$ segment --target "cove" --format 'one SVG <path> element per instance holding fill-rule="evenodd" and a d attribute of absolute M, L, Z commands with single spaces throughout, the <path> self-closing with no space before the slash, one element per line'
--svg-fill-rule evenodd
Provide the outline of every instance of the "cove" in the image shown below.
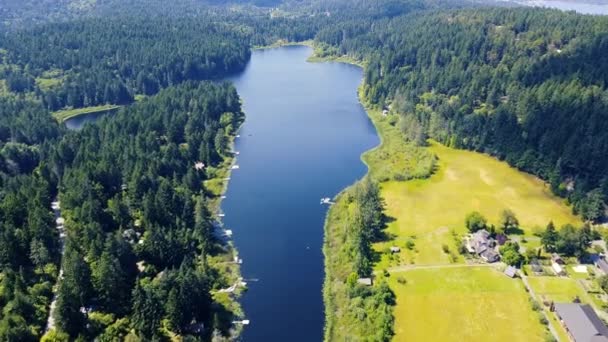
<path fill-rule="evenodd" d="M 339 63 L 310 63 L 306 61 L 313 49 L 303 46 L 290 46 L 280 48 L 254 51 L 247 67 L 243 72 L 230 78 L 234 83 L 242 100 L 246 119 L 235 142 L 235 150 L 239 152 L 236 162 L 240 167 L 232 173 L 222 208 L 225 214 L 224 225 L 234 232 L 234 243 L 243 261 L 241 270 L 249 288 L 241 300 L 246 317 L 252 323 L 245 327 L 242 337 L 243 341 L 321 341 L 323 337 L 324 314 L 322 298 L 324 271 L 322 248 L 324 221 L 327 207 L 319 204 L 322 197 L 332 197 L 365 175 L 367 169 L 360 158 L 361 154 L 380 143 L 375 129 L 357 98 L 357 88 L 362 78 L 362 70 L 356 66 Z"/>

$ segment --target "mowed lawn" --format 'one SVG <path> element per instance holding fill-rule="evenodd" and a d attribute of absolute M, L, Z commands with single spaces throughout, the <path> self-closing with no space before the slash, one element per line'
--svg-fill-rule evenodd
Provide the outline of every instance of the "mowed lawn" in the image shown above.
<path fill-rule="evenodd" d="M 489 219 L 490 223 L 498 224 L 502 210 L 507 209 L 514 211 L 527 235 L 531 235 L 531 227 L 544 227 L 552 220 L 558 227 L 566 223 L 580 224 L 580 220 L 572 214 L 571 209 L 564 204 L 564 200 L 552 195 L 547 185 L 533 176 L 520 172 L 504 163 L 484 154 L 454 149 L 433 142 L 429 148 L 439 159 L 439 169 L 430 179 L 401 182 L 393 181 L 382 183 L 382 195 L 386 203 L 386 214 L 395 220 L 389 224 L 387 231 L 395 236 L 395 240 L 376 245 L 376 249 L 384 249 L 389 245 L 397 245 L 403 247 L 408 239 L 415 241 L 415 253 L 402 247 L 401 263 L 431 264 L 448 262 L 448 255 L 442 252 L 442 245 L 446 244 L 455 250 L 456 248 L 451 232 L 465 233 L 464 218 L 470 212 L 475 210 L 480 212 Z"/>
<path fill-rule="evenodd" d="M 520 279 L 510 279 L 495 269 L 486 267 L 460 267 L 454 268 L 415 269 L 405 272 L 393 273 L 390 278 L 391 286 L 397 296 L 397 305 L 395 309 L 395 341 L 531 341 L 543 341 L 547 334 L 545 327 L 539 322 L 539 313 L 533 311 L 522 283 Z M 402 284 L 397 282 L 397 277 L 404 277 L 408 283 Z"/>

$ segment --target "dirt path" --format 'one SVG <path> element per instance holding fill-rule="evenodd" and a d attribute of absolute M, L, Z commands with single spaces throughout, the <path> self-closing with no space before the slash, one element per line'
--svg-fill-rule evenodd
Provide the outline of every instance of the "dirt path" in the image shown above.
<path fill-rule="evenodd" d="M 412 270 L 421 269 L 426 269 L 449 268 L 456 268 L 471 267 L 469 268 L 478 267 L 492 267 L 496 268 L 505 265 L 501 263 L 489 264 L 448 264 L 444 263 L 442 264 L 424 264 L 416 265 L 418 264 L 409 265 L 405 265 L 393 267 L 388 268 L 387 271 L 392 273 L 399 272 L 404 272 Z"/>
<path fill-rule="evenodd" d="M 542 306 L 542 301 L 538 298 L 536 294 L 530 285 L 527 279 L 527 276 L 522 273 L 524 272 L 518 271 L 519 275 L 524 285 L 533 299 Z M 548 327 L 551 333 L 555 339 L 556 341 L 560 341 L 559 335 L 553 326 L 552 322 L 548 316 L 544 308 L 541 307 L 541 311 L 543 314 L 548 323 Z"/>

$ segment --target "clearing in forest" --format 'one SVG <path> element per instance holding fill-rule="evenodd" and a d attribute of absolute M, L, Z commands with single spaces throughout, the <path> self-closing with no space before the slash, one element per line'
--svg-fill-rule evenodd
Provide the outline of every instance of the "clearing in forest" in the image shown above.
<path fill-rule="evenodd" d="M 472 211 L 478 211 L 489 219 L 489 223 L 499 225 L 501 211 L 511 209 L 516 215 L 527 239 L 534 241 L 532 234 L 534 228 L 543 228 L 552 220 L 558 227 L 566 223 L 581 224 L 580 220 L 572 214 L 571 208 L 564 204 L 564 200 L 552 195 L 548 186 L 536 177 L 519 171 L 505 163 L 484 154 L 450 148 L 433 142 L 428 149 L 438 157 L 438 168 L 436 173 L 428 179 L 401 182 L 393 181 L 382 183 L 382 195 L 386 204 L 386 213 L 391 219 L 386 232 L 395 239 L 375 246 L 380 251 L 394 245 L 401 247 L 400 260 L 391 262 L 392 267 L 396 262 L 402 264 L 428 264 L 449 262 L 449 255 L 443 251 L 442 245 L 447 245 L 453 252 L 457 252 L 455 233 L 461 236 L 465 233 L 464 220 L 465 216 Z M 388 259 L 380 263 L 379 268 L 389 267 Z"/>

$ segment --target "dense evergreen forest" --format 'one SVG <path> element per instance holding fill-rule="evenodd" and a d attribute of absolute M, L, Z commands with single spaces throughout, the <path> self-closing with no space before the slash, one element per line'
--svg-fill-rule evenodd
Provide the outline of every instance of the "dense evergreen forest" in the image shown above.
<path fill-rule="evenodd" d="M 250 53 L 247 45 L 243 44 L 243 34 L 229 27 L 212 23 L 206 18 L 174 20 L 135 18 L 124 19 L 93 19 L 46 25 L 29 30 L 12 32 L 0 41 L 0 47 L 3 51 L 4 66 L 0 71 L 0 77 L 5 79 L 7 90 L 16 93 L 32 93 L 41 98 L 45 106 L 52 111 L 64 108 L 77 108 L 107 104 L 130 104 L 136 94 L 151 95 L 168 86 L 178 84 L 186 80 L 196 80 L 212 78 L 242 69 L 249 58 Z"/>
<path fill-rule="evenodd" d="M 2 148 L 3 163 L 1 259 L 3 269 L 0 298 L 3 307 L 0 324 L 0 340 L 34 340 L 44 332 L 53 283 L 58 277 L 60 244 L 50 208 L 57 181 L 67 236 L 55 314 L 59 331 L 89 340 L 97 336 L 102 340 L 122 339 L 134 329 L 142 338 L 157 338 L 169 331 L 185 334 L 193 333 L 193 325 L 204 323 L 206 333 L 228 334 L 230 316 L 214 306 L 209 290 L 227 285 L 225 280 L 206 260 L 221 246 L 212 234 L 212 220 L 206 204 L 206 194 L 201 186 L 207 171 L 194 169 L 197 162 L 203 162 L 208 168 L 218 165 L 228 153 L 228 141 L 243 119 L 238 96 L 230 84 L 187 83 L 167 89 L 155 96 L 122 110 L 111 118 L 77 132 L 64 133 L 41 107 L 37 109 L 47 117 L 47 142 L 36 145 L 36 132 L 23 131 L 18 116 L 9 131 L 14 132 L 15 142 L 7 141 Z"/>

